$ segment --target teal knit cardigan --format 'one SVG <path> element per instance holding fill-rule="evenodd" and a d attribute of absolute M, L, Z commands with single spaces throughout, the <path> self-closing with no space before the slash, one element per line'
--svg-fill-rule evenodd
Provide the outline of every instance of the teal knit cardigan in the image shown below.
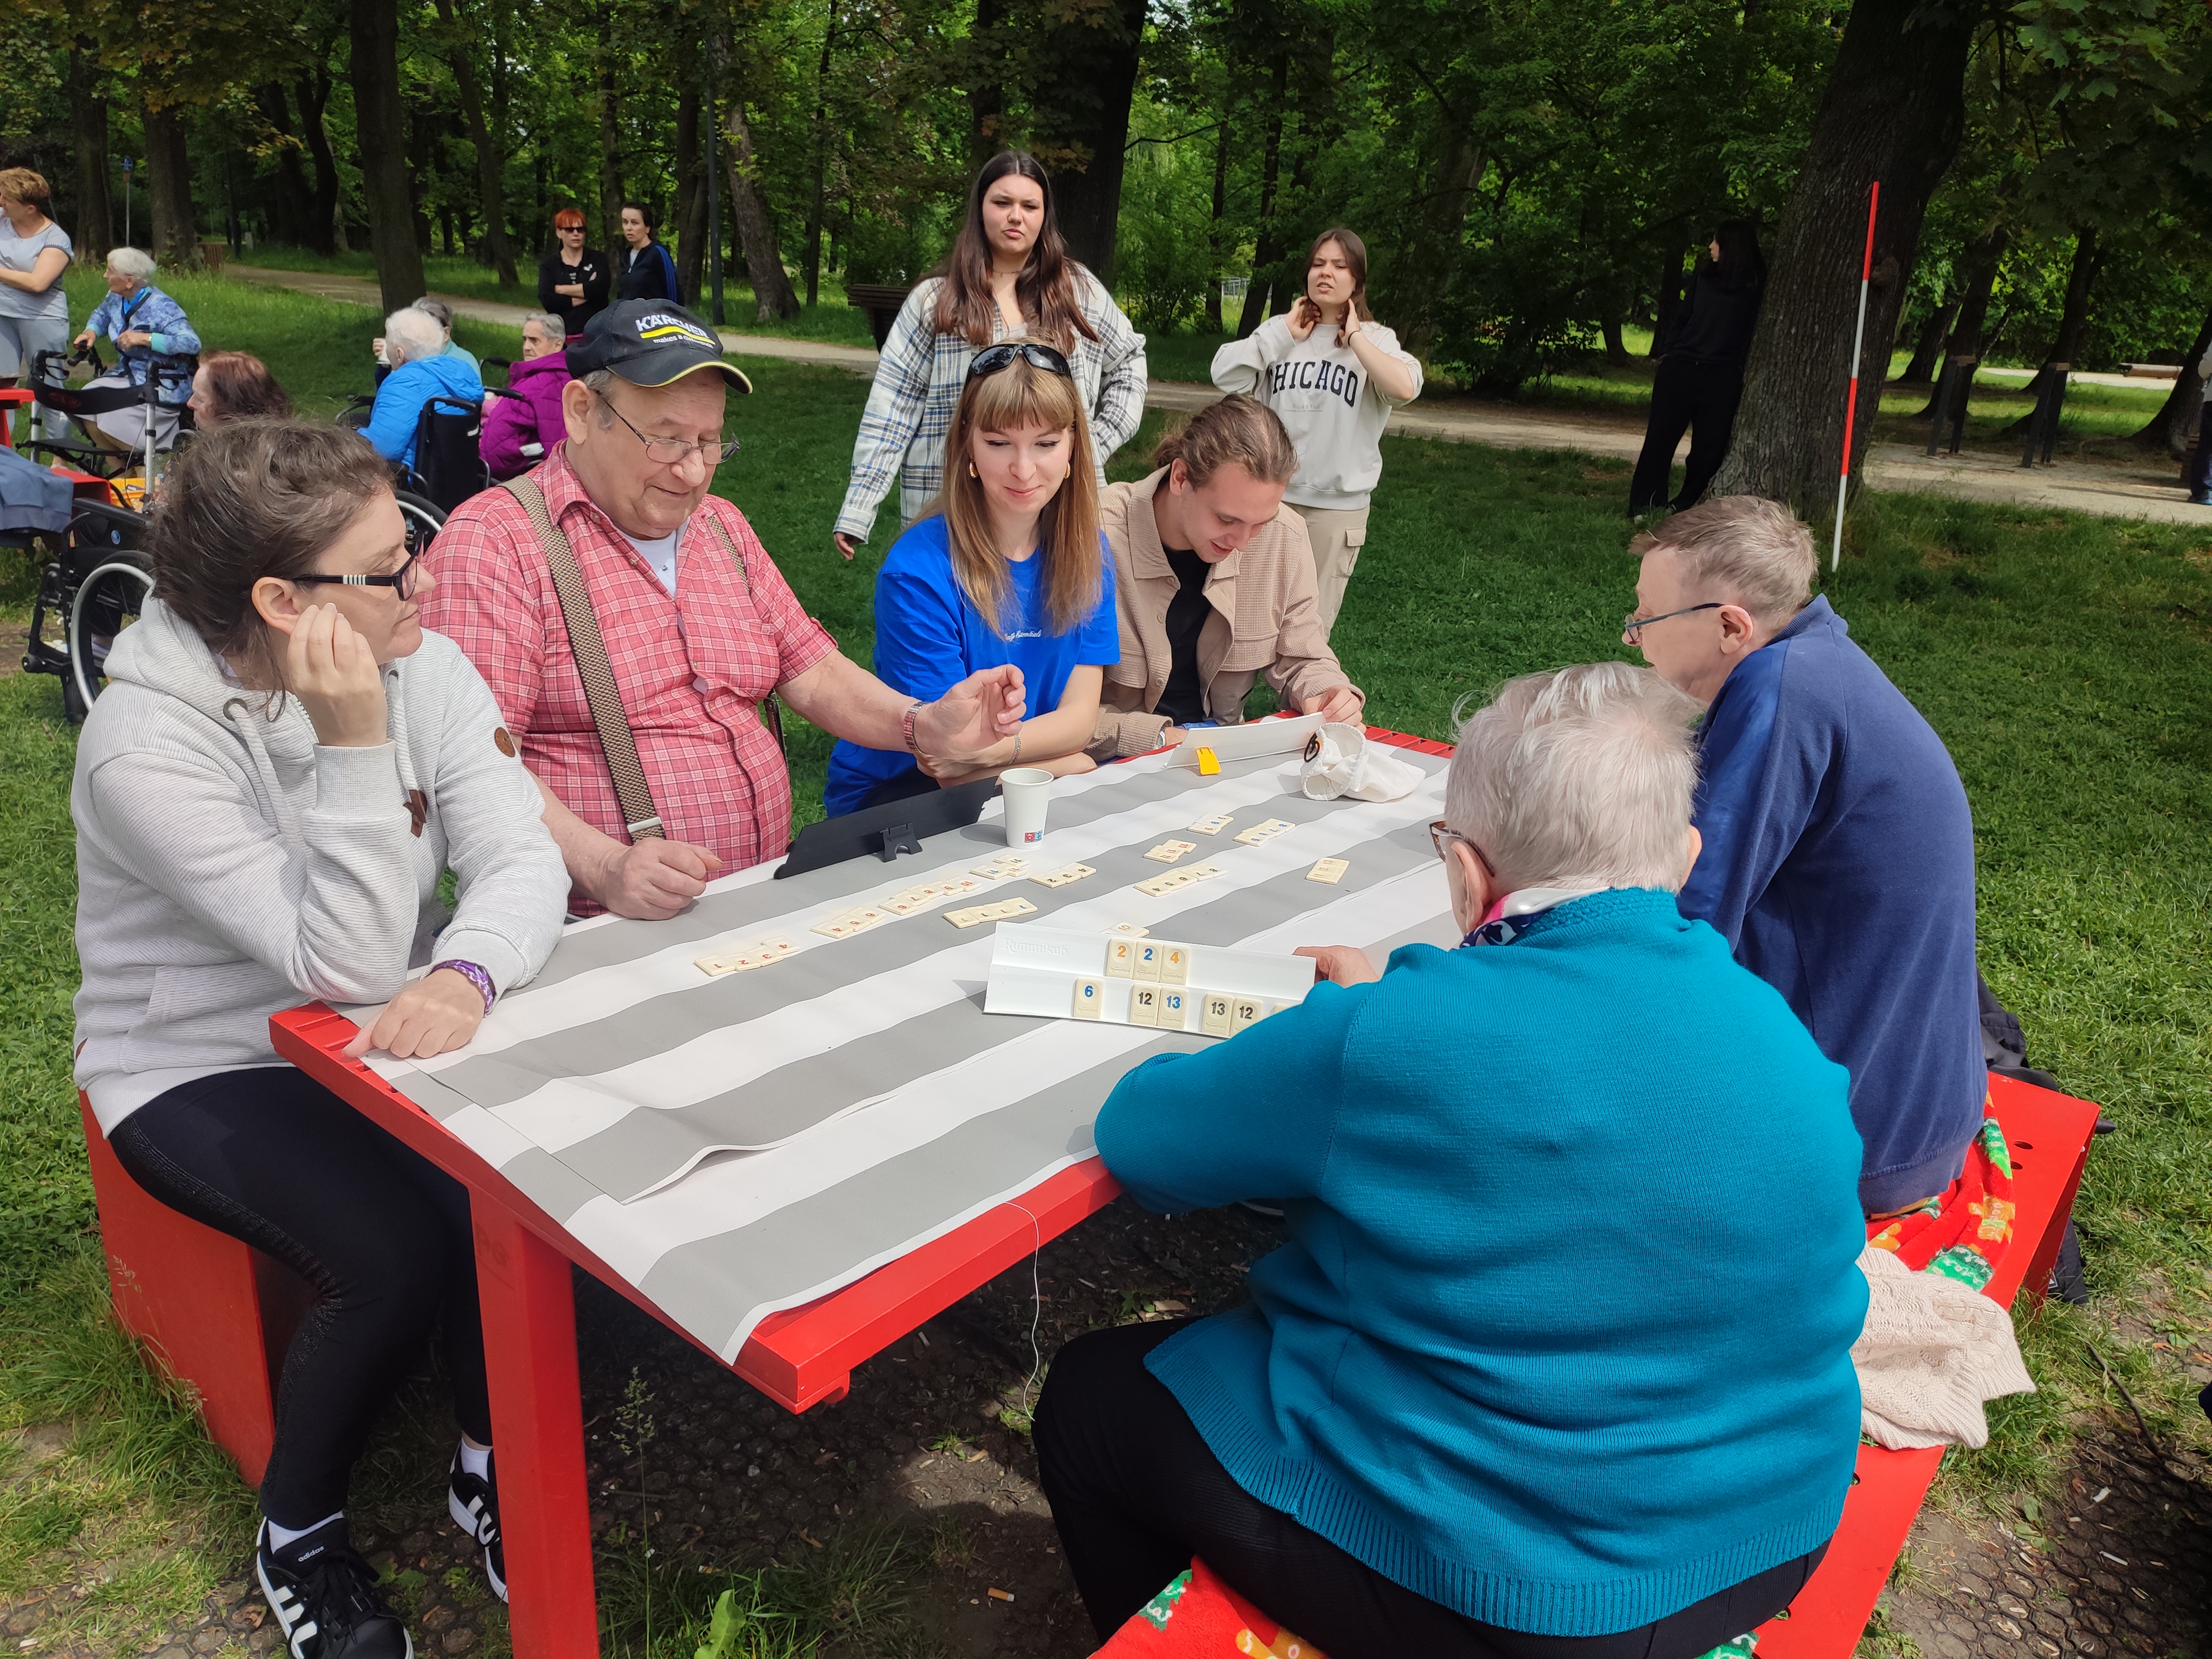
<path fill-rule="evenodd" d="M 1251 1304 L 1180 1332 L 1148 1359 L 1237 1483 L 1398 1583 L 1480 1621 L 1532 1633 L 1580 1638 L 1634 1629 L 1819 1547 L 1838 1522 L 1858 1443 L 1859 1396 L 1849 1352 L 1865 1316 L 1859 1159 L 1844 1070 L 1825 1059 L 1779 994 L 1733 962 L 1723 939 L 1660 891 L 1617 889 L 1561 904 L 1503 947 L 1399 949 L 1376 984 L 1316 988 L 1305 1002 L 1201 1053 L 1157 1057 L 1123 1079 L 1096 1123 L 1103 1160 L 1146 1207 L 1175 1212 L 1261 1197 L 1284 1202 L 1289 1239 L 1250 1271 Z"/>

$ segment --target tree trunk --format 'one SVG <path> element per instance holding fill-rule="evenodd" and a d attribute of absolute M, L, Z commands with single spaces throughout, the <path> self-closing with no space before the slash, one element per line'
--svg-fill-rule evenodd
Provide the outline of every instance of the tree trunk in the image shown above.
<path fill-rule="evenodd" d="M 88 42 L 70 48 L 67 81 L 76 177 L 76 216 L 73 241 L 76 258 L 88 264 L 103 262 L 113 246 L 112 207 L 109 193 L 108 104 L 98 87 L 98 67 Z"/>
<path fill-rule="evenodd" d="M 830 133 L 826 106 L 826 82 L 830 69 L 837 19 L 837 0 L 830 0 L 824 37 L 817 68 L 817 93 L 812 135 L 813 167 L 802 262 L 807 307 L 817 305 Z"/>
<path fill-rule="evenodd" d="M 675 165 L 678 181 L 677 235 L 678 283 L 695 309 L 698 307 L 706 246 L 707 192 L 714 185 L 704 172 L 701 154 L 702 93 L 696 81 L 688 79 L 679 92 L 675 137 Z"/>
<path fill-rule="evenodd" d="M 488 125 L 472 51 L 465 32 L 457 27 L 453 0 L 435 0 L 438 15 L 448 35 L 447 61 L 454 76 L 466 129 L 477 155 L 479 203 L 485 222 L 484 246 L 501 288 L 516 287 L 520 282 L 514 255 L 507 234 L 504 185 L 505 154 Z"/>
<path fill-rule="evenodd" d="M 185 113 L 179 107 L 156 108 L 150 100 L 145 107 L 143 121 L 150 210 L 150 250 L 162 264 L 190 267 L 202 263 L 196 227 Z"/>
<path fill-rule="evenodd" d="M 1442 329 L 1443 303 L 1450 289 L 1462 242 L 1466 220 L 1486 160 L 1463 121 L 1446 111 L 1447 133 L 1431 173 L 1417 227 L 1395 264 L 1387 295 L 1406 350 L 1425 360 L 1435 344 Z"/>
<path fill-rule="evenodd" d="M 1622 320 L 1620 307 L 1616 305 L 1609 308 L 1601 322 L 1601 329 L 1607 364 L 1616 367 L 1626 366 L 1631 361 L 1622 337 Z"/>
<path fill-rule="evenodd" d="M 382 306 L 387 313 L 408 306 L 426 292 L 421 251 L 417 242 L 405 149 L 406 125 L 398 82 L 397 0 L 350 0 L 351 79 L 356 106 L 357 149 Z"/>
<path fill-rule="evenodd" d="M 786 319 L 797 316 L 799 306 L 781 259 L 772 213 L 757 182 L 760 170 L 740 88 L 732 88 L 727 99 L 724 131 L 728 142 L 727 164 L 734 221 L 755 295 L 758 321 Z"/>
<path fill-rule="evenodd" d="M 313 198 L 302 162 L 301 142 L 293 125 L 287 91 L 282 82 L 271 82 L 255 88 L 252 97 L 264 118 L 284 142 L 275 148 L 277 172 L 276 197 L 269 210 L 270 230 L 274 238 L 302 248 L 312 245 L 311 217 Z"/>
<path fill-rule="evenodd" d="M 1960 307 L 1960 296 L 1955 293 L 1930 313 L 1921 326 L 1911 360 L 1898 383 L 1901 385 L 1920 385 L 1929 384 L 1943 342 Z"/>
<path fill-rule="evenodd" d="M 2212 313 L 2208 313 L 2183 361 L 2174 386 L 2154 418 L 2130 437 L 2131 446 L 2178 460 L 2185 453 L 2189 437 L 2197 431 L 2203 402 L 2204 382 L 2197 371 L 2206 351 L 2212 350 Z"/>
<path fill-rule="evenodd" d="M 1984 326 L 2001 263 L 2009 240 L 2009 228 L 2001 223 L 1994 226 L 1969 246 L 1965 276 L 1958 294 L 1958 309 L 1945 343 L 1943 362 L 1934 384 L 1940 386 L 1954 361 L 1972 356 L 1978 362 L 1983 355 Z M 1920 413 L 1920 418 L 1933 418 L 1933 398 Z M 1972 382 L 1958 390 L 1961 398 L 1970 397 Z"/>
<path fill-rule="evenodd" d="M 334 154 L 323 118 L 331 84 L 326 68 L 319 64 L 311 75 L 301 77 L 294 88 L 300 105 L 302 137 L 315 168 L 312 209 L 307 217 L 307 246 L 326 257 L 337 252 L 342 223 L 338 216 L 340 188 Z"/>
<path fill-rule="evenodd" d="M 1651 343 L 1646 356 L 1653 361 L 1663 356 L 1670 340 L 1672 327 L 1682 301 L 1686 273 L 1685 251 L 1679 248 L 1667 257 L 1655 295 L 1655 321 Z"/>
<path fill-rule="evenodd" d="M 1006 22 L 1007 0 L 977 0 L 975 19 L 969 36 L 975 57 L 974 78 L 965 90 L 969 120 L 969 152 L 971 174 L 1004 147 L 1004 120 L 1006 45 L 1000 33 Z"/>
<path fill-rule="evenodd" d="M 1109 288 L 1112 286 L 1130 116 L 1148 0 L 1114 0 L 1053 29 L 1046 48 L 1048 60 L 1066 67 L 1033 95 L 1031 104 L 1039 150 L 1051 160 L 1054 211 L 1071 253 Z"/>
<path fill-rule="evenodd" d="M 2087 310 L 2094 282 L 2101 269 L 2102 258 L 2098 250 L 2098 233 L 2093 227 L 2078 232 L 2058 328 L 2040 366 L 2022 394 L 2030 398 L 2039 398 L 2046 387 L 2054 362 L 2075 365 L 2087 320 Z M 2027 416 L 2008 428 L 2008 435 L 2025 434 Z"/>
<path fill-rule="evenodd" d="M 1753 343 L 1734 444 L 1711 489 L 1713 495 L 1752 494 L 1788 502 L 1807 515 L 1824 519 L 1834 506 L 1839 453 L 1848 450 L 1855 474 L 1874 423 L 1892 338 L 1929 198 L 1954 158 L 1964 128 L 1964 71 L 1981 8 L 1909 0 L 1856 0 L 1818 112 L 1805 160 L 1787 199 L 1775 239 L 1771 276 Z M 1869 183 L 1882 186 L 1865 331 L 1874 348 L 1862 366 L 1856 428 L 1846 434 L 1844 418 Z"/>
<path fill-rule="evenodd" d="M 1214 166 L 1208 234 L 1210 260 L 1206 310 L 1208 331 L 1217 334 L 1223 332 L 1222 282 L 1227 256 L 1222 231 L 1225 216 L 1231 128 L 1225 107 L 1216 129 Z"/>
<path fill-rule="evenodd" d="M 613 270 L 620 272 L 622 251 L 627 246 L 621 229 L 621 208 L 624 195 L 617 91 L 613 80 L 614 28 L 612 7 L 602 6 L 599 12 L 599 48 L 597 53 L 595 93 L 600 152 L 599 191 L 603 240 Z M 617 281 L 614 289 L 618 295 L 620 285 Z"/>
<path fill-rule="evenodd" d="M 1280 257 L 1279 240 L 1274 220 L 1279 176 L 1284 112 L 1287 98 L 1289 58 L 1286 48 L 1277 56 L 1271 94 L 1266 102 L 1267 116 L 1263 131 L 1261 185 L 1255 258 L 1236 338 L 1248 338 L 1263 319 L 1267 303 L 1261 285 Z"/>

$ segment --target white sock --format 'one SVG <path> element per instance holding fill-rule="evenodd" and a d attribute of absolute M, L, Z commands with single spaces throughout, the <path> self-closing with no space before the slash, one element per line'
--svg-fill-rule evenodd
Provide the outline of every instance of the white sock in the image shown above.
<path fill-rule="evenodd" d="M 481 1448 L 474 1447 L 465 1438 L 459 1446 L 459 1457 L 461 1468 L 468 1474 L 479 1479 L 488 1479 L 491 1450 L 489 1447 Z"/>
<path fill-rule="evenodd" d="M 283 1550 L 309 1534 L 343 1518 L 344 1511 L 340 1510 L 306 1528 L 295 1529 L 285 1528 L 264 1517 L 270 1543 L 272 1549 Z"/>

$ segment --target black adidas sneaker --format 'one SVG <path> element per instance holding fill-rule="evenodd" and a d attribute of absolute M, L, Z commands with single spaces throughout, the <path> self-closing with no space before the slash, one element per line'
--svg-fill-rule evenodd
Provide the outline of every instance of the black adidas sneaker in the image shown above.
<path fill-rule="evenodd" d="M 389 1609 L 376 1589 L 376 1571 L 351 1548 L 346 1522 L 341 1516 L 280 1549 L 270 1543 L 265 1521 L 258 1540 L 255 1565 L 257 1579 L 286 1642 L 291 1659 L 413 1659 L 412 1642 L 404 1624 Z"/>
<path fill-rule="evenodd" d="M 449 1475 L 449 1513 L 457 1525 L 483 1547 L 485 1574 L 492 1589 L 503 1602 L 508 1599 L 504 1572 L 503 1545 L 499 1527 L 495 1463 L 488 1462 L 486 1476 L 477 1478 L 461 1466 L 457 1449 Z"/>

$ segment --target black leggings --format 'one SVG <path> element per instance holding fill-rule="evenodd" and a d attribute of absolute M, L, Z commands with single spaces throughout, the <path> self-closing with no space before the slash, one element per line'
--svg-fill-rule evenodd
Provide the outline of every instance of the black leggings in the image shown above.
<path fill-rule="evenodd" d="M 459 1425 L 473 1440 L 489 1443 L 490 1423 L 467 1190 L 293 1066 L 228 1071 L 173 1088 L 130 1115 L 108 1138 L 118 1161 L 143 1189 L 166 1206 L 266 1253 L 301 1273 L 318 1296 L 288 1348 L 276 1410 L 275 1442 L 260 1492 L 263 1511 L 280 1527 L 304 1528 L 344 1508 L 350 1471 L 380 1413 L 440 1322 Z"/>
<path fill-rule="evenodd" d="M 1594 1638 L 1540 1637 L 1482 1624 L 1401 1587 L 1291 1517 L 1254 1499 L 1219 1465 L 1170 1390 L 1145 1368 L 1145 1355 L 1182 1327 L 1181 1321 L 1126 1326 L 1077 1338 L 1057 1354 L 1036 1414 L 1035 1434 L 1042 1483 L 1085 1607 L 1103 1639 L 1200 1556 L 1238 1593 L 1334 1659 L 1400 1659 L 1414 1652 L 1440 1659 L 1690 1659 L 1753 1629 L 1790 1604 L 1825 1553 L 1826 1546 L 1638 1629 Z"/>
<path fill-rule="evenodd" d="M 1693 433 L 1682 489 L 1670 504 L 1678 510 L 1697 504 L 1726 456 L 1742 390 L 1742 365 L 1668 356 L 1661 361 L 1655 377 L 1646 438 L 1632 479 L 1630 512 L 1669 504 L 1667 493 L 1675 448 L 1686 429 Z"/>

